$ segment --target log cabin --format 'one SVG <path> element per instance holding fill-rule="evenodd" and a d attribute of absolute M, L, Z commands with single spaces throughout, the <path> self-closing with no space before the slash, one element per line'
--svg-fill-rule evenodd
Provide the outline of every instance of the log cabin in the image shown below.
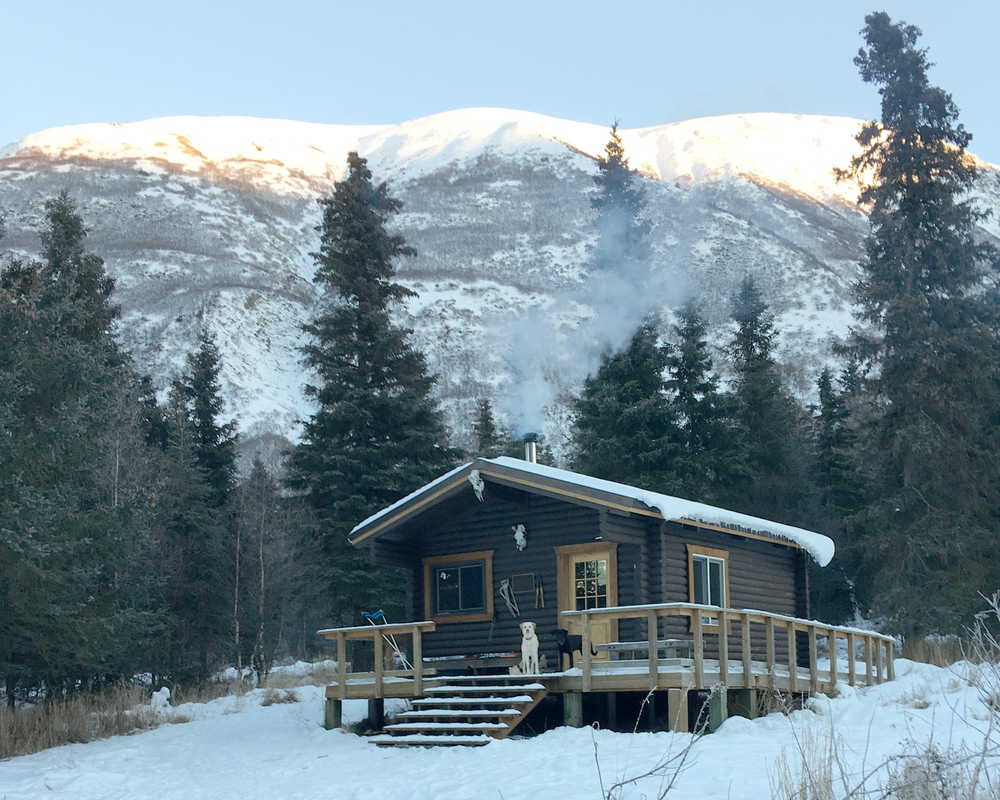
<path fill-rule="evenodd" d="M 525 458 L 480 458 L 456 468 L 358 524 L 349 535 L 352 545 L 372 547 L 375 562 L 403 568 L 410 577 L 409 618 L 421 621 L 381 627 L 327 629 L 319 633 L 338 642 L 339 676 L 327 691 L 333 721 L 339 725 L 339 701 L 348 697 L 413 697 L 416 703 L 433 703 L 425 694 L 467 694 L 477 685 L 496 694 L 531 698 L 507 704 L 520 715 L 507 721 L 468 699 L 452 708 L 415 708 L 379 744 L 473 743 L 507 735 L 547 693 L 562 695 L 565 722 L 578 725 L 586 717 L 584 695 L 602 693 L 605 712 L 613 708 L 614 692 L 661 691 L 672 698 L 666 709 L 671 729 L 689 729 L 698 722 L 688 710 L 690 692 L 710 693 L 718 685 L 734 707 L 755 705 L 757 689 L 813 692 L 828 688 L 838 680 L 837 658 L 821 673 L 816 642 L 822 639 L 835 653 L 838 640 L 846 641 L 851 653 L 842 675 L 853 683 L 891 678 L 891 648 L 885 637 L 866 631 L 827 626 L 810 619 L 807 561 L 824 567 L 834 555 L 834 543 L 822 534 L 712 506 L 534 463 L 529 443 Z M 518 674 L 523 621 L 535 622 L 543 668 L 528 684 Z M 348 674 L 347 641 L 370 640 L 375 654 L 372 671 Z M 580 649 L 568 656 L 557 648 L 557 629 L 579 638 Z M 385 649 L 395 649 L 404 669 L 385 668 Z M 853 658 L 859 645 L 864 648 L 864 674 Z M 455 722 L 461 710 L 476 712 Z"/>

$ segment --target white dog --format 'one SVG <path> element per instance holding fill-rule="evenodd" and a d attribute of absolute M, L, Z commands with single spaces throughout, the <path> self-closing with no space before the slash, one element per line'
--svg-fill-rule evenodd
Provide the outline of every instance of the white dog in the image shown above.
<path fill-rule="evenodd" d="M 536 634 L 536 626 L 534 622 L 527 621 L 520 624 L 522 635 L 521 651 L 522 657 L 520 666 L 522 674 L 539 674 L 539 660 L 538 647 L 539 643 Z"/>

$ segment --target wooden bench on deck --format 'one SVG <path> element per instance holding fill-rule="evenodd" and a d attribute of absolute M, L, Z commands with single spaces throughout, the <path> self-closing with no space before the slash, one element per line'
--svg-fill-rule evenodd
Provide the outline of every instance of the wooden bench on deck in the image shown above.
<path fill-rule="evenodd" d="M 522 654 L 514 652 L 505 652 L 503 653 L 489 653 L 435 657 L 424 657 L 423 662 L 426 669 L 432 669 L 438 672 L 445 671 L 459 671 L 468 670 L 475 674 L 484 669 L 501 669 L 506 673 L 510 666 L 520 664 Z"/>
<path fill-rule="evenodd" d="M 657 658 L 693 659 L 694 641 L 689 639 L 666 638 L 656 640 Z M 608 652 L 620 659 L 634 659 L 637 652 L 648 654 L 650 644 L 646 641 L 633 641 L 629 642 L 612 642 L 594 645 L 597 652 Z"/>

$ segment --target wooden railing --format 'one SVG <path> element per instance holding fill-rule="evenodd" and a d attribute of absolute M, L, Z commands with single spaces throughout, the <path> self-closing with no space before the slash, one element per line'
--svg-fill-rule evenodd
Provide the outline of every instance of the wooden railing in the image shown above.
<path fill-rule="evenodd" d="M 337 657 L 338 667 L 337 680 L 340 700 L 347 697 L 347 682 L 351 679 L 374 679 L 374 698 L 384 698 L 385 677 L 395 677 L 412 678 L 414 696 L 421 696 L 424 671 L 422 652 L 422 634 L 435 630 L 437 624 L 430 621 L 324 629 L 317 634 L 337 642 Z M 383 657 L 385 648 L 390 646 L 383 637 L 395 637 L 400 647 L 404 643 L 397 640 L 409 636 L 411 640 L 411 661 L 413 669 L 384 670 Z M 373 672 L 347 672 L 347 644 L 350 640 L 371 641 L 374 653 Z"/>
<path fill-rule="evenodd" d="M 582 645 L 582 691 L 591 691 L 593 669 L 590 624 L 595 619 L 625 620 L 632 619 L 647 620 L 649 689 L 657 689 L 660 681 L 657 636 L 660 618 L 686 616 L 693 639 L 694 688 L 710 688 L 705 686 L 705 636 L 718 635 L 718 674 L 721 685 L 729 686 L 732 679 L 729 673 L 729 638 L 739 631 L 742 668 L 741 684 L 730 688 L 776 688 L 776 667 L 788 667 L 787 691 L 817 693 L 820 683 L 820 672 L 817 662 L 817 640 L 824 637 L 829 641 L 830 669 L 823 671 L 829 685 L 835 685 L 839 679 L 837 660 L 837 639 L 845 639 L 848 653 L 846 679 L 852 687 L 860 681 L 867 685 L 893 679 L 893 639 L 883 634 L 760 611 L 729 609 L 686 603 L 668 603 L 640 606 L 624 606 L 560 612 L 563 617 L 579 617 L 581 625 Z M 760 676 L 770 676 L 770 681 L 757 679 L 753 670 L 751 624 L 763 625 L 765 659 Z M 800 679 L 797 660 L 798 650 L 796 639 L 799 632 L 805 634 L 808 642 L 808 679 Z M 775 641 L 783 630 L 787 644 L 787 664 L 777 664 Z M 860 644 L 863 648 L 863 673 L 859 674 L 855 648 Z M 718 624 L 705 625 L 704 617 L 712 617 Z"/>

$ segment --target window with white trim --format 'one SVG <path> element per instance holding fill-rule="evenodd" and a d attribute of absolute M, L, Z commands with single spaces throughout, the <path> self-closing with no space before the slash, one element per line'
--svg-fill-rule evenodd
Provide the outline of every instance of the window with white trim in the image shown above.
<path fill-rule="evenodd" d="M 694 545 L 688 545 L 689 585 L 689 601 L 696 604 L 715 606 L 722 608 L 728 607 L 728 552 Z M 701 622 L 705 625 L 718 625 L 718 617 L 703 614 Z"/>

